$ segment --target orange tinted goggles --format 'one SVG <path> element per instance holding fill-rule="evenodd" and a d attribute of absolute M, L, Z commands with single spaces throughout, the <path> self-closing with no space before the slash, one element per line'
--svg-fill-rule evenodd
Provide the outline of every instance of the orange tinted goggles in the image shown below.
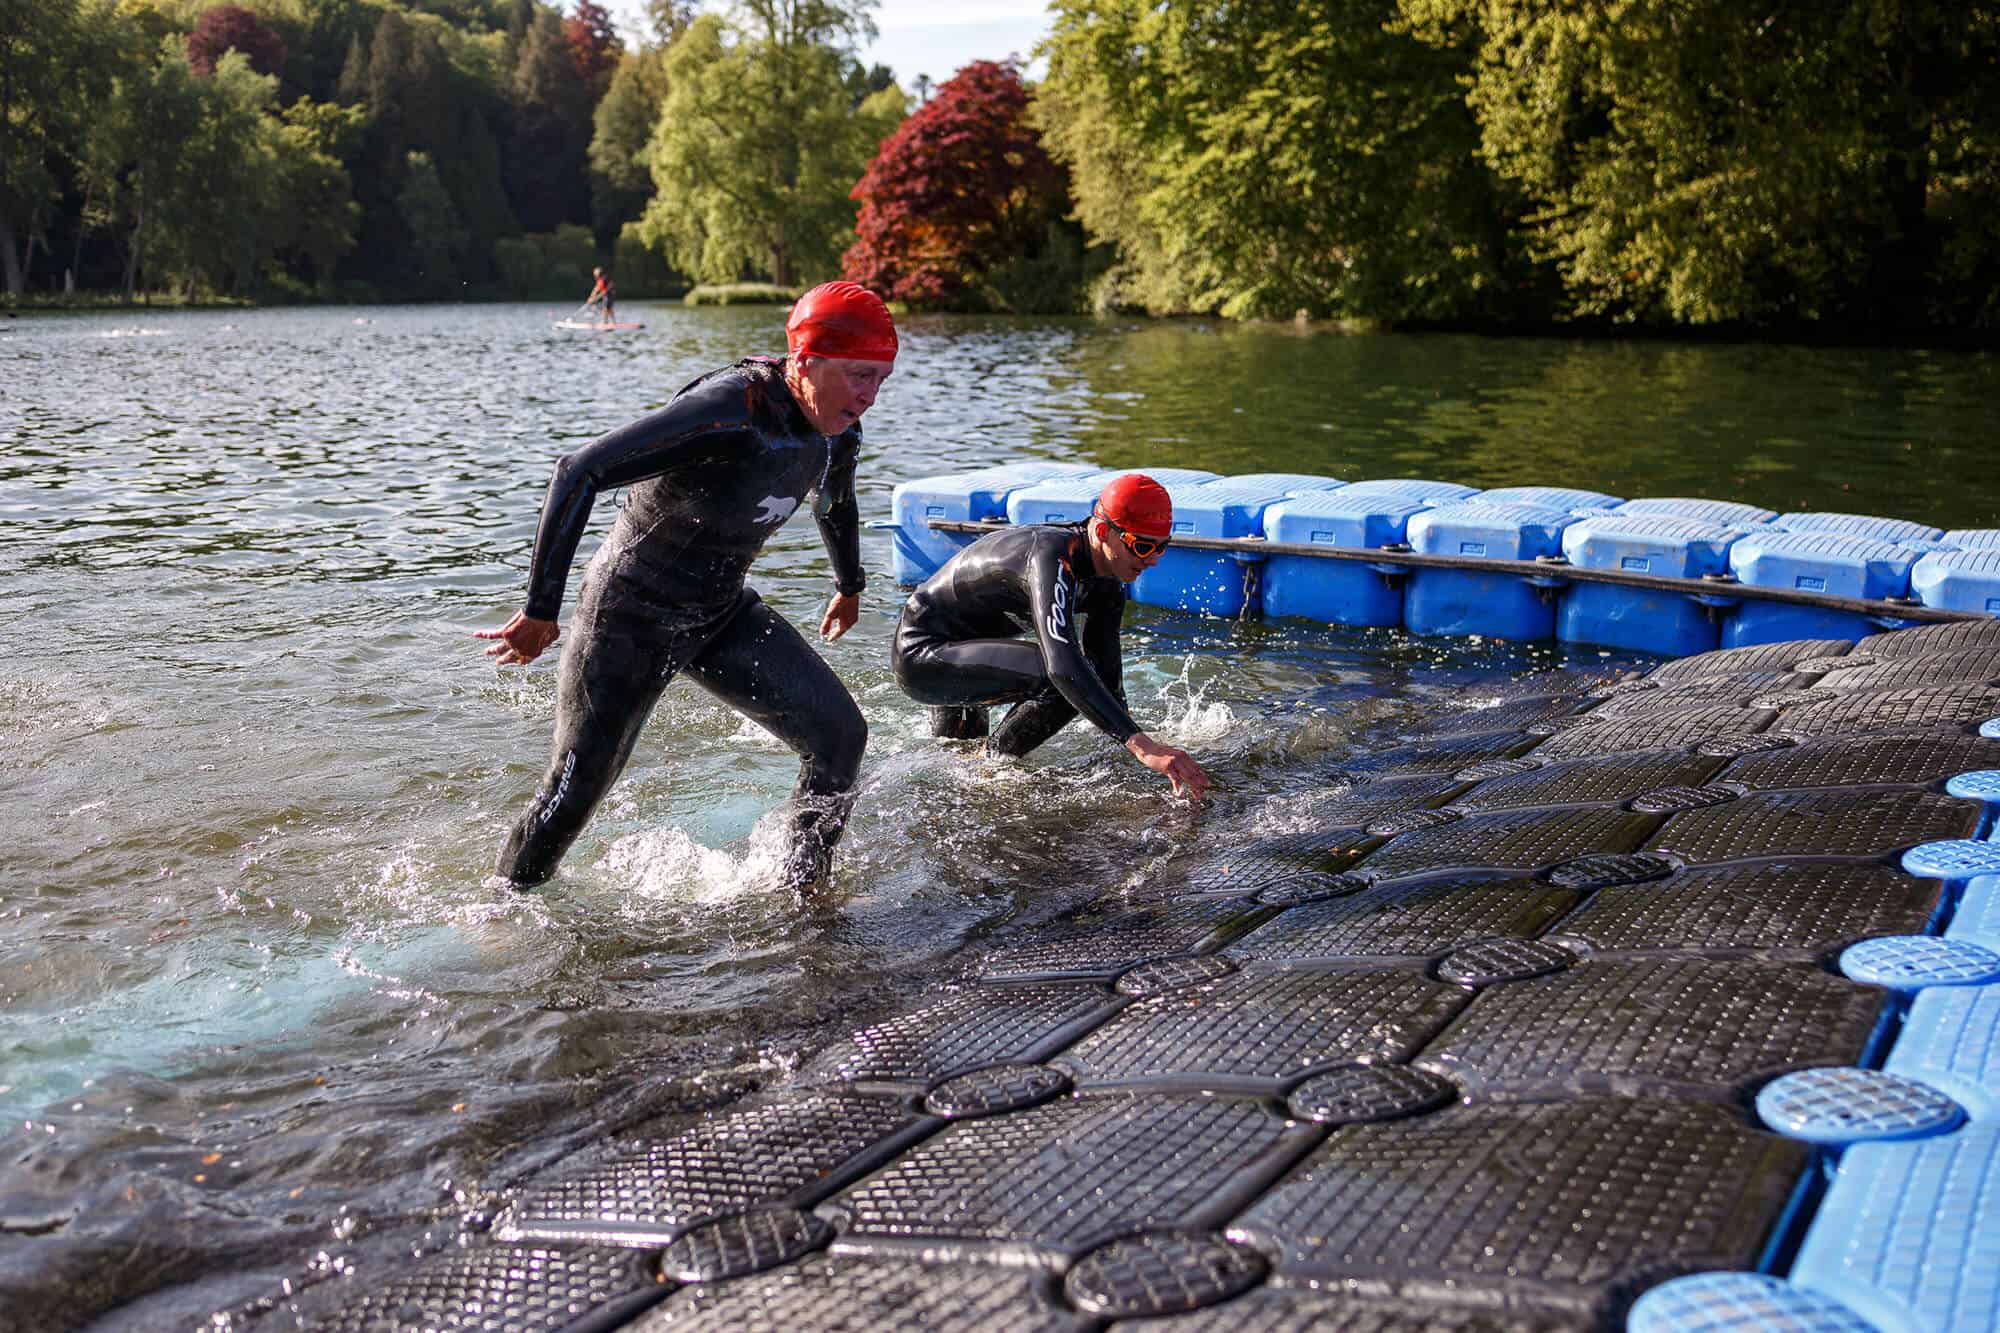
<path fill-rule="evenodd" d="M 1150 558 L 1166 549 L 1171 541 L 1170 537 L 1153 537 L 1129 532 L 1107 518 L 1102 519 L 1118 536 L 1134 555 L 1142 559 Z"/>

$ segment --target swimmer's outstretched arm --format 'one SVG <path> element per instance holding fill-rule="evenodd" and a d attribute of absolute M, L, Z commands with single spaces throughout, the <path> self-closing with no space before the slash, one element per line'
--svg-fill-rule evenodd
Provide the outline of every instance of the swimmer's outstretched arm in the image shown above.
<path fill-rule="evenodd" d="M 1145 733 L 1139 731 L 1126 741 L 1125 748 L 1144 766 L 1168 778 L 1176 795 L 1185 795 L 1197 800 L 1204 798 L 1211 781 L 1198 763 L 1184 751 L 1158 742 Z"/>

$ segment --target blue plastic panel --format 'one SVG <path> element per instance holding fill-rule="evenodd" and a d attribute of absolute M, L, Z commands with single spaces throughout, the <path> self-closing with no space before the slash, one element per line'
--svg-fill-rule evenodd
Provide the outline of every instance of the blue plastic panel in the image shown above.
<path fill-rule="evenodd" d="M 1337 625 L 1395 626 L 1402 622 L 1403 590 L 1364 563 L 1273 554 L 1264 566 L 1263 609 L 1268 616 L 1300 616 Z M 1272 505 L 1264 512 L 1263 535 L 1270 541 L 1361 549 L 1377 548 L 1405 540 L 1408 520 L 1428 507 L 1425 501 L 1381 491 L 1357 494 L 1354 486 L 1335 491 L 1304 494 Z"/>
<path fill-rule="evenodd" d="M 1088 517 L 1097 496 L 1108 478 L 1074 478 L 1044 481 L 1013 492 L 1007 496 L 1005 507 L 1008 520 L 1016 524 L 1081 522 Z"/>
<path fill-rule="evenodd" d="M 1856 943 L 1840 954 L 1839 969 L 1853 980 L 1897 990 L 1916 990 L 1941 986 L 1984 985 L 2000 980 L 2000 954 L 1972 941 L 1923 935 L 1881 936 Z"/>
<path fill-rule="evenodd" d="M 1929 1137 L 1957 1127 L 1964 1119 L 1964 1109 L 1942 1092 L 1925 1083 L 1896 1074 L 1867 1069 L 1836 1067 L 1803 1070 L 1776 1078 L 1762 1088 L 1754 1099 L 1758 1116 L 1775 1132 L 1816 1144 L 1839 1145 Z"/>
<path fill-rule="evenodd" d="M 1153 567 L 1142 573 L 1131 586 L 1134 599 L 1145 604 L 1227 617 L 1239 616 L 1246 606 L 1246 563 L 1231 553 L 1169 548 Z M 1222 479 L 1199 483 L 1167 483 L 1173 507 L 1173 535 L 1232 538 L 1262 535 L 1264 510 L 1286 498 L 1284 487 Z"/>
<path fill-rule="evenodd" d="M 1927 1139 L 1859 1144 L 1844 1150 L 1790 1276 L 1793 1282 L 1839 1301 L 1888 1333 L 1991 1333 L 1995 1308 L 2000 1308 L 2000 1126 L 1976 1120 L 1955 1132 Z"/>
<path fill-rule="evenodd" d="M 1612 508 L 1624 503 L 1622 498 L 1595 491 L 1551 486 L 1521 486 L 1482 491 L 1480 499 L 1485 502 L 1499 504 L 1525 504 L 1567 511 L 1598 508 Z"/>
<path fill-rule="evenodd" d="M 1729 570 L 1744 584 L 1849 597 L 1876 599 L 1907 595 L 1916 553 L 1884 540 L 1829 531 L 1752 530 L 1734 543 L 1729 552 Z M 1858 638 L 1880 628 L 1874 620 L 1860 614 L 1745 600 L 1730 619 L 1722 635 L 1722 646 L 1730 647 L 1803 638 Z"/>
<path fill-rule="evenodd" d="M 1875 1327 L 1834 1300 L 1776 1277 L 1755 1273 L 1719 1272 L 1696 1274 L 1668 1281 L 1646 1292 L 1631 1308 L 1626 1327 L 1628 1333 L 1877 1333 Z"/>
<path fill-rule="evenodd" d="M 1885 1071 L 1939 1088 L 1957 1098 L 1978 1121 L 1991 1122 L 2000 1104 L 2000 985 L 1930 988 L 1913 997 L 1903 1028 L 1885 1065 Z"/>
<path fill-rule="evenodd" d="M 1419 568 L 1410 576 L 1404 609 L 1406 626 L 1418 634 L 1483 635 L 1522 640 L 1547 639 L 1554 632 L 1555 606 L 1521 576 Z M 1560 553 L 1561 530 L 1574 519 L 1567 511 L 1525 504 L 1492 503 L 1482 498 L 1437 506 L 1410 517 L 1406 540 L 1421 553 L 1477 558 L 1527 560 Z"/>
<path fill-rule="evenodd" d="M 1628 513 L 1623 509 L 1570 524 L 1561 533 L 1563 552 L 1574 566 L 1694 579 L 1726 570 L 1729 547 L 1741 530 L 1672 514 Z M 1704 606 L 1685 594 L 1580 582 L 1563 590 L 1555 630 L 1560 640 L 1681 656 L 1713 650 L 1718 646 L 1720 630 Z"/>
<path fill-rule="evenodd" d="M 1968 880 L 1963 886 L 1957 906 L 1945 931 L 1946 938 L 1971 941 L 2000 951 L 2000 876 L 1980 876 Z"/>
<path fill-rule="evenodd" d="M 1256 473 L 1221 477 L 1223 483 L 1261 488 L 1275 488 L 1288 495 L 1327 491 L 1343 487 L 1347 484 L 1344 480 L 1309 474 L 1281 473 Z"/>
<path fill-rule="evenodd" d="M 1920 844 L 1907 850 L 1901 859 L 1903 869 L 1915 875 L 1952 880 L 2000 874 L 2000 843 L 1970 839 L 1953 839 Z"/>
<path fill-rule="evenodd" d="M 1778 527 L 1794 531 L 1818 531 L 1895 542 L 1906 540 L 1930 541 L 1942 538 L 1942 530 L 1910 520 L 1835 512 L 1796 512 L 1781 515 L 1772 521 Z"/>
<path fill-rule="evenodd" d="M 1924 605 L 1944 609 L 2000 615 L 2000 549 L 1985 549 L 1931 552 L 1917 561 L 1911 575 L 1911 592 Z"/>
<path fill-rule="evenodd" d="M 1005 502 L 1011 493 L 1042 481 L 1061 478 L 1077 479 L 1102 475 L 1100 470 L 1085 465 L 1036 461 L 908 480 L 895 486 L 892 496 L 892 572 L 898 584 L 920 583 L 960 549 L 975 540 L 975 534 L 937 532 L 926 525 L 929 518 L 975 521 L 1005 518 Z"/>
<path fill-rule="evenodd" d="M 1669 514 L 1727 526 L 1739 527 L 1767 523 L 1776 517 L 1775 512 L 1742 502 L 1695 498 L 1673 497 L 1658 498 L 1648 497 L 1629 500 L 1615 509 L 1618 514 Z"/>
<path fill-rule="evenodd" d="M 1439 504 L 1472 498 L 1480 493 L 1477 488 L 1449 482 L 1424 479 L 1397 478 L 1368 480 L 1351 483 L 1348 489 L 1362 494 L 1399 496 Z"/>
<path fill-rule="evenodd" d="M 1947 531 L 1942 540 L 1947 547 L 1967 550 L 2000 548 L 2000 529 L 1987 528 L 1983 529 L 1960 529 Z"/>

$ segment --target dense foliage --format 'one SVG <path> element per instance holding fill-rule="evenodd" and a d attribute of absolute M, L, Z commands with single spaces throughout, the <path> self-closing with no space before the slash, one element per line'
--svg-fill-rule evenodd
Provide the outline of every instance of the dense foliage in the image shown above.
<path fill-rule="evenodd" d="M 1029 88 L 1012 67 L 977 61 L 910 104 L 887 70 L 860 65 L 874 0 L 644 0 L 646 33 L 618 33 L 607 0 L 0 0 L 0 271 L 9 294 L 83 288 L 249 297 L 571 296 L 591 265 L 613 259 L 628 297 L 697 281 L 767 280 L 791 288 L 845 271 L 914 307 L 1015 310 L 1104 309 L 1519 324 L 1581 319 L 1669 327 L 1916 329 L 2000 327 L 2000 0 L 1053 0 L 1046 78 Z"/>
<path fill-rule="evenodd" d="M 1059 0 L 1037 109 L 1055 153 L 1071 167 L 1079 217 L 1119 255 L 1097 292 L 1100 304 L 1245 315 L 1345 315 L 1517 321 L 1585 317 L 1664 324 L 1995 325 L 2000 258 L 2000 6 L 1972 0 L 1252 0 Z"/>
<path fill-rule="evenodd" d="M 1080 240 L 1058 225 L 1069 209 L 1064 171 L 1048 156 L 1027 117 L 1028 93 L 1015 67 L 982 61 L 964 67 L 887 139 L 851 194 L 861 204 L 856 240 L 843 259 L 847 276 L 899 301 L 918 307 L 1062 310 L 1074 304 Z M 1053 269 L 1050 280 L 1024 285 L 1021 275 Z"/>
<path fill-rule="evenodd" d="M 665 263 L 670 249 L 683 275 L 776 276 L 786 281 L 833 276 L 855 209 L 847 196 L 874 143 L 900 119 L 903 103 L 886 70 L 863 70 L 851 56 L 872 0 L 748 0 L 697 25 L 687 0 L 649 0 L 647 41 L 630 50 L 598 0 L 0 0 L 0 266 L 9 296 L 69 288 L 249 297 L 439 298 L 484 295 L 581 297 L 592 264 L 616 259 L 628 297 L 685 284 Z M 676 81 L 711 92 L 694 114 L 661 119 Z M 754 182 L 760 192 L 736 209 L 714 194 Z M 671 244 L 691 230 L 698 244 Z"/>

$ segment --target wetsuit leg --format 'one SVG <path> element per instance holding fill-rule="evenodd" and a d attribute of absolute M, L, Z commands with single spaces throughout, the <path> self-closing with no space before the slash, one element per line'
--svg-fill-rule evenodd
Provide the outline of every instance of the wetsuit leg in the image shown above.
<path fill-rule="evenodd" d="M 743 605 L 722 630 L 685 667 L 689 675 L 717 697 L 783 741 L 801 757 L 800 776 L 793 795 L 792 842 L 784 872 L 786 883 L 804 891 L 824 879 L 853 803 L 852 795 L 867 737 L 866 724 L 850 692 L 797 630 L 748 590 Z"/>
<path fill-rule="evenodd" d="M 1052 737 L 1078 715 L 1078 711 L 1050 685 L 1013 707 L 994 729 L 986 747 L 994 754 L 1018 758 L 1029 753 Z M 1112 692 L 1124 703 L 1121 683 L 1122 667 L 1115 642 L 1092 645 L 1086 639 L 1086 651 L 1092 666 L 1102 680 L 1112 684 Z"/>
<path fill-rule="evenodd" d="M 989 727 L 987 708 L 979 705 L 970 705 L 962 707 L 932 706 L 927 709 L 932 736 L 947 739 L 972 740 L 987 737 Z"/>
<path fill-rule="evenodd" d="M 531 805 L 516 824 L 499 857 L 496 871 L 519 887 L 531 887 L 547 880 L 627 763 L 641 729 L 682 658 L 703 640 L 665 633 L 652 618 L 605 603 L 595 580 L 587 580 L 560 664 L 556 726 L 549 770 Z"/>

